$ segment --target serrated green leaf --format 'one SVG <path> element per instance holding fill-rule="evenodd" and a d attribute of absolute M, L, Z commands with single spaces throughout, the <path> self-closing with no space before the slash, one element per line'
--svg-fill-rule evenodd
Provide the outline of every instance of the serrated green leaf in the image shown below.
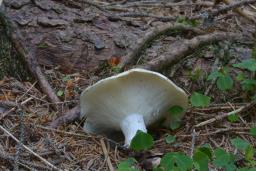
<path fill-rule="evenodd" d="M 212 150 L 209 145 L 210 144 L 207 144 L 203 145 L 203 146 L 196 149 L 196 151 L 199 151 L 207 155 L 209 159 L 213 159 L 212 158 L 213 153 L 212 155 Z"/>
<path fill-rule="evenodd" d="M 64 76 L 62 80 L 66 82 L 67 81 L 71 80 L 71 77 L 68 75 L 65 76 L 65 78 Z"/>
<path fill-rule="evenodd" d="M 240 168 L 236 171 L 256 171 L 256 168 L 250 168 L 246 167 L 244 168 Z"/>
<path fill-rule="evenodd" d="M 197 107 L 205 107 L 209 106 L 210 102 L 210 100 L 211 98 L 202 94 L 195 92 L 194 92 L 190 98 L 190 103 L 191 101 L 192 106 Z"/>
<path fill-rule="evenodd" d="M 228 116 L 228 120 L 233 123 L 234 122 L 235 122 L 239 121 L 239 117 L 235 114 L 230 115 Z"/>
<path fill-rule="evenodd" d="M 246 149 L 250 144 L 250 143 L 245 140 L 242 139 L 238 137 L 237 137 L 233 139 L 231 139 L 231 144 L 237 148 L 237 149 L 245 151 Z"/>
<path fill-rule="evenodd" d="M 60 90 L 57 92 L 57 96 L 61 97 L 62 96 L 64 95 L 64 91 Z"/>
<path fill-rule="evenodd" d="M 209 159 L 208 155 L 207 155 L 203 152 L 199 150 L 196 150 L 193 156 L 193 158 L 194 164 L 198 171 L 207 171 L 209 170 L 208 165 Z"/>
<path fill-rule="evenodd" d="M 256 127 L 254 127 L 250 129 L 250 134 L 255 137 L 256 137 Z"/>
<path fill-rule="evenodd" d="M 135 150 L 136 151 L 146 150 L 151 148 L 153 146 L 154 140 L 153 142 L 153 137 L 151 135 L 140 130 L 138 130 L 135 136 L 132 140 L 130 145 L 131 149 Z"/>
<path fill-rule="evenodd" d="M 254 156 L 254 149 L 252 145 L 251 145 L 247 146 L 247 148 L 245 150 L 245 159 L 248 161 L 253 160 Z"/>
<path fill-rule="evenodd" d="M 173 130 L 178 129 L 180 127 L 181 123 L 181 121 L 179 120 L 174 119 L 170 121 L 170 129 Z"/>
<path fill-rule="evenodd" d="M 256 59 L 247 59 L 249 60 L 245 60 L 240 63 L 232 65 L 235 67 L 241 68 L 242 69 L 246 69 L 253 72 L 256 71 Z"/>
<path fill-rule="evenodd" d="M 176 137 L 172 135 L 167 135 L 165 138 L 166 143 L 169 144 L 174 143 L 176 141 Z"/>
<path fill-rule="evenodd" d="M 167 153 L 161 160 L 160 164 L 163 169 L 167 171 L 179 170 L 180 171 L 187 171 L 192 169 L 193 165 L 192 159 L 184 154 L 179 152 L 175 152 L 171 153 Z"/>
<path fill-rule="evenodd" d="M 246 78 L 244 73 L 242 72 L 241 72 L 236 76 L 236 80 L 241 81 L 245 80 L 245 78 Z"/>
<path fill-rule="evenodd" d="M 219 77 L 225 76 L 220 72 L 218 71 L 214 71 L 208 76 L 207 81 L 215 79 Z"/>
<path fill-rule="evenodd" d="M 140 171 L 137 169 L 133 166 L 136 162 L 137 161 L 133 158 L 127 158 L 129 159 L 120 162 L 117 167 L 117 171 Z"/>
<path fill-rule="evenodd" d="M 217 86 L 220 90 L 224 91 L 229 90 L 233 87 L 233 79 L 228 75 L 220 77 L 217 79 Z"/>
<path fill-rule="evenodd" d="M 221 148 L 218 148 L 214 150 L 215 157 L 216 157 L 213 161 L 213 165 L 218 168 L 222 168 L 226 171 L 234 171 L 236 170 L 236 166 L 234 164 L 234 159 L 235 159 L 233 155 L 229 153 L 228 153 Z"/>
<path fill-rule="evenodd" d="M 256 80 L 252 79 L 245 79 L 247 80 L 243 80 L 241 83 L 242 85 L 242 89 L 248 91 L 250 91 L 254 89 L 255 87 L 256 89 Z"/>
<path fill-rule="evenodd" d="M 169 111 L 172 116 L 176 116 L 181 114 L 185 111 L 184 110 L 182 107 L 178 106 L 172 106 L 169 110 Z"/>

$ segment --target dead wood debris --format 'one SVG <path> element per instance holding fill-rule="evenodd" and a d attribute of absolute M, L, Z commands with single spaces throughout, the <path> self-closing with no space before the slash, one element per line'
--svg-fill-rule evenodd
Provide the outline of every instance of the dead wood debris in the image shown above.
<path fill-rule="evenodd" d="M 23 105 L 25 131 L 23 136 L 25 145 L 59 169 L 76 170 L 109 170 L 109 167 L 116 167 L 117 163 L 128 156 L 137 158 L 142 167 L 150 169 L 151 163 L 160 159 L 165 153 L 173 151 L 182 151 L 190 154 L 192 149 L 205 143 L 209 143 L 212 147 L 219 146 L 231 150 L 228 138 L 223 140 L 222 135 L 229 137 L 241 136 L 250 142 L 255 146 L 255 141 L 248 136 L 248 131 L 253 125 L 252 120 L 249 118 L 245 126 L 243 123 L 231 123 L 224 119 L 216 121 L 216 124 L 208 124 L 201 127 L 194 127 L 196 124 L 208 119 L 220 112 L 229 112 L 233 110 L 228 104 L 220 104 L 202 109 L 189 109 L 183 121 L 183 125 L 179 130 L 173 131 L 162 129 L 152 131 L 161 136 L 156 139 L 154 148 L 145 154 L 132 153 L 123 150 L 115 149 L 116 144 L 101 136 L 91 135 L 84 133 L 79 125 L 75 124 L 71 124 L 55 129 L 45 126 L 51 121 L 54 116 L 49 114 L 47 101 L 41 101 L 42 94 L 38 93 L 38 90 L 30 84 L 20 83 L 24 91 L 18 92 L 14 95 L 6 96 L 14 105 L 17 98 L 23 101 L 30 97 L 34 97 L 30 102 Z M 10 136 L 0 130 L 0 134 L 1 138 L 0 143 L 0 152 L 1 166 L 5 166 L 5 170 L 14 168 L 16 149 L 16 143 L 12 141 Z M 20 150 L 18 165 L 20 168 L 49 170 L 50 166 L 46 165 L 42 160 L 39 160 L 25 150 Z M 4 129 L 9 131 L 13 136 L 18 137 L 20 131 L 18 125 L 19 117 L 14 110 L 12 114 L 5 116 L 5 119 L 1 120 L 1 125 Z M 11 92 L 15 86 L 12 82 L 18 82 L 11 79 L 6 79 L 0 86 L 1 92 Z M 165 133 L 176 136 L 178 144 L 174 146 L 165 143 Z M 33 106 L 42 107 L 44 112 L 37 113 Z M 200 112 L 205 115 L 195 115 L 194 112 Z M 232 106 L 240 106 L 244 104 L 234 104 Z M 191 132 L 193 126 L 196 133 Z M 104 156 L 102 156 L 102 150 L 104 150 Z M 252 117 L 251 114 L 245 117 Z M 104 141 L 105 146 L 101 142 Z M 2 99 L 2 102 L 7 100 Z"/>
<path fill-rule="evenodd" d="M 45 164 L 49 165 L 50 167 L 71 170 L 108 170 L 116 166 L 119 161 L 128 156 L 127 151 L 115 150 L 112 148 L 107 148 L 105 142 L 109 142 L 109 140 L 100 136 L 90 135 L 83 132 L 79 124 L 72 124 L 56 129 L 59 125 L 72 122 L 79 117 L 80 110 L 78 106 L 67 112 L 61 117 L 51 123 L 52 128 L 46 126 L 55 116 L 49 112 L 49 104 L 35 87 L 30 86 L 24 88 L 25 90 L 9 97 L 4 93 L 0 102 L 0 107 L 7 108 L 7 114 L 2 114 L 0 121 L 2 126 L 0 145 L 0 158 L 4 160 L 0 162 L 0 166 L 11 169 L 15 163 L 16 145 L 11 138 L 18 136 L 20 131 L 17 125 L 19 118 L 16 114 L 15 110 L 17 106 L 16 100 L 18 99 L 23 106 L 23 110 L 27 112 L 24 119 L 24 123 L 26 130 L 24 138 L 27 147 L 43 158 L 39 160 L 25 150 L 21 150 L 18 163 L 19 167 L 30 169 L 40 169 L 44 170 L 49 169 Z M 199 123 L 203 123 L 203 120 L 209 120 L 218 112 L 234 113 L 233 108 L 225 104 L 219 104 L 216 106 L 203 109 L 190 109 L 185 116 L 182 127 L 174 132 L 167 130 L 155 130 L 157 139 L 154 148 L 150 150 L 150 154 L 142 157 L 141 164 L 154 156 L 160 157 L 164 154 L 171 151 L 183 151 L 188 154 L 192 152 L 196 146 L 208 143 L 213 147 L 221 146 L 231 151 L 230 146 L 229 138 L 225 138 L 225 134 L 228 137 L 240 136 L 250 142 L 255 146 L 255 141 L 248 135 L 248 131 L 253 124 L 249 115 L 246 124 L 242 122 L 238 124 L 230 123 L 225 120 L 226 115 L 219 120 L 214 124 L 207 123 L 198 127 L 194 127 Z M 143 39 L 141 39 L 133 52 L 128 54 L 120 66 L 124 68 L 134 64 L 148 45 L 157 38 L 170 30 L 175 28 L 184 31 L 191 31 L 198 36 L 191 39 L 172 43 L 171 47 L 175 47 L 180 46 L 178 52 L 171 56 L 166 54 L 141 66 L 147 68 L 160 71 L 169 65 L 173 64 L 194 51 L 198 47 L 203 44 L 230 38 L 231 39 L 240 38 L 232 33 L 215 32 L 217 33 L 207 34 L 199 29 L 181 25 L 177 26 L 171 24 L 151 32 Z M 26 48 L 22 43 L 22 39 L 15 28 L 12 37 L 16 49 L 26 58 L 32 74 L 38 79 L 42 92 L 48 95 L 50 100 L 53 104 L 57 104 L 61 103 L 42 73 L 40 68 L 35 60 L 33 54 L 27 52 Z M 251 0 L 238 5 L 232 4 L 212 13 L 215 16 L 246 4 L 256 2 Z M 176 136 L 179 143 L 176 147 L 165 143 L 165 133 L 171 134 Z M 0 84 L 1 92 L 13 92 L 13 88 L 8 80 Z M 106 16 L 112 15 L 102 7 L 100 2 L 96 1 L 92 4 L 88 1 L 84 2 L 110 14 Z M 34 110 L 35 106 L 37 108 L 43 107 L 44 114 L 40 115 L 38 110 Z M 250 110 L 246 106 L 237 110 L 241 111 Z M 123 13 L 121 17 L 133 17 Z M 135 14 L 139 17 L 148 17 L 139 14 Z M 199 112 L 202 115 L 194 115 Z M 104 152 L 104 158 L 102 155 L 102 149 Z M 238 104 L 237 106 L 241 106 L 244 104 Z M 191 132 L 194 128 L 196 132 Z M 158 16 L 151 15 L 153 18 Z M 9 136 L 6 131 L 9 130 Z M 166 21 L 165 17 L 162 21 Z M 77 7 L 82 7 L 78 4 Z M 128 154 L 137 157 L 135 155 Z M 255 113 L 255 111 L 250 112 Z"/>

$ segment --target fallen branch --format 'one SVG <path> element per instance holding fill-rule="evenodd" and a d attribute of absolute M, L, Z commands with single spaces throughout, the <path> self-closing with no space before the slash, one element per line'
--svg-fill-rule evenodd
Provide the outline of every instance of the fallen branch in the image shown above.
<path fill-rule="evenodd" d="M 47 165 L 51 167 L 52 169 L 60 171 L 59 170 L 61 169 L 59 169 L 55 166 L 53 165 L 45 159 L 43 158 L 28 147 L 22 143 L 13 135 L 7 130 L 2 126 L 0 124 L 0 129 L 6 133 L 8 135 L 15 141 L 19 144 L 25 149 L 28 151 L 43 162 Z"/>
<path fill-rule="evenodd" d="M 54 91 L 50 85 L 42 72 L 42 71 L 39 65 L 35 56 L 30 51 L 29 52 L 24 44 L 24 42 L 25 42 L 20 33 L 19 30 L 16 25 L 9 17 L 5 15 L 5 14 L 1 7 L 0 12 L 0 18 L 1 22 L 5 24 L 5 27 L 8 27 L 8 30 L 10 30 L 10 35 L 8 35 L 13 45 L 16 50 L 24 59 L 30 72 L 38 81 L 39 85 L 41 89 L 48 97 L 51 102 L 55 104 L 60 102 L 59 98 L 56 95 Z M 57 109 L 56 105 L 53 106 Z"/>
<path fill-rule="evenodd" d="M 155 39 L 159 38 L 159 36 L 167 34 L 174 30 L 178 30 L 183 32 L 188 31 L 190 31 L 200 35 L 203 34 L 205 34 L 205 32 L 199 29 L 188 26 L 187 26 L 180 24 L 169 24 L 159 27 L 157 27 L 153 30 L 147 33 L 143 38 L 138 40 L 138 42 L 133 50 L 125 56 L 119 65 L 120 68 L 123 69 L 128 65 L 134 64 L 147 47 L 150 46 Z"/>
<path fill-rule="evenodd" d="M 253 103 L 250 103 L 240 108 L 228 113 L 225 113 L 221 115 L 219 115 L 215 117 L 200 123 L 196 125 L 195 126 L 195 127 L 199 127 L 212 123 L 216 121 L 221 120 L 227 117 L 228 116 L 235 114 L 239 114 L 248 110 L 255 106 L 256 106 L 256 102 L 251 102 Z"/>
<path fill-rule="evenodd" d="M 168 52 L 163 53 L 161 56 L 151 61 L 147 62 L 147 63 L 136 67 L 148 69 L 148 70 L 159 71 L 171 65 L 175 64 L 180 61 L 180 60 L 193 53 L 197 49 L 201 46 L 214 43 L 225 40 L 232 40 L 239 39 L 242 37 L 234 33 L 218 32 L 210 34 L 198 36 L 193 38 L 189 40 L 181 40 L 174 43 L 170 45 L 169 49 L 168 47 Z"/>

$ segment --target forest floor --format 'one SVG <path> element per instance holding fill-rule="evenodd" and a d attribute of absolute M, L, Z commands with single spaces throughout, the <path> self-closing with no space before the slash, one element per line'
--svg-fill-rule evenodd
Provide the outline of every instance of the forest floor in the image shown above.
<path fill-rule="evenodd" d="M 82 35 L 81 30 L 82 26 L 77 27 L 76 34 L 72 24 L 58 32 L 67 44 L 55 46 L 51 40 L 52 35 L 56 36 L 57 32 L 53 33 L 52 28 L 38 28 L 30 19 L 20 16 L 23 23 L 32 23 L 25 26 L 19 23 L 19 27 L 26 40 L 27 47 L 32 49 L 36 43 L 36 52 L 39 63 L 44 75 L 60 100 L 56 103 L 52 102 L 41 88 L 37 79 L 29 79 L 29 81 L 9 73 L 0 80 L 0 120 L 1 124 L 0 137 L 0 170 L 59 170 L 108 170 L 112 167 L 116 168 L 119 162 L 133 156 L 138 161 L 137 165 L 140 169 L 151 170 L 152 160 L 157 160 L 166 153 L 177 151 L 192 155 L 196 147 L 208 144 L 214 149 L 220 147 L 232 153 L 237 153 L 231 142 L 231 138 L 240 137 L 256 147 L 255 137 L 250 135 L 249 130 L 256 126 L 256 105 L 251 105 L 256 98 L 256 83 L 247 84 L 247 88 L 243 87 L 241 76 L 255 81 L 255 72 L 249 72 L 233 66 L 242 61 L 250 59 L 256 56 L 256 3 L 244 6 L 239 9 L 230 8 L 222 13 L 217 12 L 233 3 L 228 1 L 177 1 L 170 2 L 162 1 L 128 1 L 96 1 L 91 4 L 87 2 L 83 5 L 90 10 L 85 14 L 91 14 L 91 18 L 87 21 L 77 20 L 78 22 L 89 22 L 88 30 L 98 29 L 94 32 L 104 35 L 104 42 L 95 35 Z M 181 125 L 178 129 L 154 128 L 148 131 L 154 138 L 154 146 L 149 150 L 137 153 L 122 148 L 123 142 L 116 142 L 99 135 L 89 135 L 82 130 L 83 121 L 77 120 L 71 123 L 62 125 L 57 128 L 49 127 L 49 124 L 63 113 L 76 106 L 79 102 L 80 93 L 87 87 L 102 79 L 120 72 L 119 64 L 124 64 L 125 68 L 142 67 L 160 72 L 184 90 L 190 96 L 195 92 L 199 92 L 211 98 L 210 104 L 205 107 L 190 107 L 186 112 Z M 203 35 L 210 40 L 208 35 L 216 33 L 233 33 L 224 39 L 215 40 L 198 45 L 188 44 L 188 48 L 173 62 L 167 58 L 176 52 L 175 48 L 180 42 L 184 44 L 188 41 Z M 176 29 L 159 34 L 149 41 L 144 39 L 149 32 L 153 34 L 157 32 L 155 28 L 160 28 L 170 24 L 182 24 L 189 27 L 189 29 Z M 224 82 L 221 86 L 217 84 L 218 79 L 206 80 L 215 70 L 233 78 L 232 88 Z M 80 59 L 83 49 L 83 37 L 91 44 L 87 45 L 88 59 Z M 8 11 L 11 17 L 21 13 L 15 11 L 19 3 L 9 4 Z M 45 19 L 40 20 L 41 25 L 66 24 L 61 20 L 49 21 Z M 237 118 L 228 117 L 227 114 L 243 107 L 247 108 L 237 114 Z M 68 1 L 69 3 L 50 1 L 59 4 L 75 7 L 81 2 Z M 172 135 L 176 137 L 175 143 L 170 144 L 166 142 L 166 135 Z M 39 8 L 50 8 L 45 4 L 41 4 L 35 0 L 33 4 Z M 161 56 L 165 56 L 169 63 L 168 67 L 161 63 Z M 66 61 L 75 51 L 80 54 L 74 54 L 75 62 Z M 100 20 L 96 20 L 97 15 L 102 15 L 106 18 Z M 57 57 L 60 53 L 65 60 L 63 61 Z M 124 63 L 126 57 L 134 59 Z M 145 45 L 139 45 L 140 40 L 144 41 Z M 223 86 L 228 86 L 227 90 L 221 90 Z M 218 13 L 212 18 L 207 15 Z M 116 31 L 123 27 L 123 33 Z M 80 37 L 70 37 L 69 33 Z M 55 6 L 55 11 L 61 10 Z M 72 13 L 77 9 L 72 7 Z M 43 34 L 47 37 L 37 37 Z M 32 31 L 37 28 L 40 32 Z M 98 52 L 101 47 L 105 50 Z M 70 22 L 68 16 L 65 21 Z M 134 55 L 133 50 L 139 53 Z M 58 106 L 58 110 L 52 106 Z M 161 65 L 155 62 L 160 61 Z M 231 38 L 234 34 L 236 38 Z M 70 43 L 68 39 L 73 39 Z"/>

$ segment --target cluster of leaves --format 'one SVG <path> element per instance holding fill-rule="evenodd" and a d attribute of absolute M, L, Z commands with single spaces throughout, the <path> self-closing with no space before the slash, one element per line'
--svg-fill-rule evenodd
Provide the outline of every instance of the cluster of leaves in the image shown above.
<path fill-rule="evenodd" d="M 256 171 L 256 162 L 255 157 L 256 151 L 250 143 L 238 137 L 231 139 L 231 145 L 238 150 L 237 154 L 230 153 L 221 148 L 213 149 L 207 144 L 196 149 L 192 157 L 189 156 L 181 152 L 171 152 L 166 154 L 161 158 L 160 165 L 154 168 L 153 171 L 186 171 L 194 169 L 200 171 L 208 171 L 210 165 L 211 168 L 222 169 L 226 171 Z M 153 146 L 153 138 L 149 134 L 138 131 L 138 132 L 132 142 L 131 148 L 136 151 L 147 150 Z M 119 163 L 118 167 L 118 171 L 140 171 L 136 166 L 136 161 L 134 158 L 130 158 Z M 167 135 L 165 139 L 167 143 L 172 145 L 176 140 L 175 136 Z M 256 138 L 256 127 L 250 130 L 250 134 Z M 239 167 L 238 163 L 242 161 L 243 163 L 243 167 Z"/>

